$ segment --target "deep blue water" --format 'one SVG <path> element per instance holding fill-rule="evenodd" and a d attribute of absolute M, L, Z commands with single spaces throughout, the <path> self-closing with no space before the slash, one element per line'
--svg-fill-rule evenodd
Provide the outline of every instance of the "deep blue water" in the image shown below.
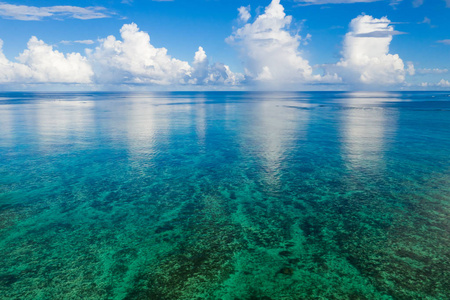
<path fill-rule="evenodd" d="M 195 92 L 191 93 L 0 93 L 0 299 L 443 299 L 450 299 L 450 92 L 356 93 L 258 93 Z"/>

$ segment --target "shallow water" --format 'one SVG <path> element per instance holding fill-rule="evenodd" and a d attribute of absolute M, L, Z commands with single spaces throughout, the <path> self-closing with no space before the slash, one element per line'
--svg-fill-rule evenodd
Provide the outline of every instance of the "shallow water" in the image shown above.
<path fill-rule="evenodd" d="M 450 93 L 331 93 L 164 93 L 142 94 L 112 93 L 0 93 L 0 299 L 450 299 Z"/>

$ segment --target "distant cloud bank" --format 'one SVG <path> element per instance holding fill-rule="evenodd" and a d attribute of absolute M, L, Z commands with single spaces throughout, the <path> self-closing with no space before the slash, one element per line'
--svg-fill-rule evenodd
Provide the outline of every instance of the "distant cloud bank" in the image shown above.
<path fill-rule="evenodd" d="M 336 63 L 313 67 L 303 56 L 301 48 L 313 38 L 309 33 L 301 34 L 291 29 L 292 17 L 286 14 L 279 0 L 273 0 L 263 12 L 252 17 L 251 6 L 243 6 L 237 9 L 237 26 L 225 41 L 237 49 L 245 68 L 244 74 L 233 72 L 228 65 L 218 62 L 210 62 L 204 48 L 200 46 L 196 52 L 192 54 L 193 60 L 189 62 L 172 57 L 165 47 L 158 48 L 152 45 L 149 34 L 139 29 L 135 23 L 122 25 L 119 39 L 112 35 L 95 41 L 90 40 L 61 41 L 60 44 L 71 44 L 98 45 L 94 48 L 86 49 L 86 53 L 63 53 L 34 36 L 30 38 L 26 49 L 16 57 L 15 61 L 8 60 L 3 53 L 0 39 L 0 84 L 51 84 L 55 83 L 72 84 L 104 85 L 111 84 L 169 86 L 217 86 L 238 88 L 255 87 L 270 89 L 299 89 L 308 85 L 331 85 L 363 88 L 393 86 L 408 86 L 406 76 L 448 73 L 447 69 L 415 69 L 411 62 L 404 62 L 399 55 L 390 53 L 390 44 L 395 36 L 404 33 L 395 30 L 391 22 L 387 17 L 375 18 L 369 15 L 361 15 L 351 20 L 348 31 L 344 37 L 340 58 Z M 0 15 L 23 20 L 39 20 L 46 17 L 65 16 L 76 18 L 99 18 L 108 16 L 101 7 L 54 6 L 41 8 L 0 3 Z M 353 1 L 309 0 L 301 2 L 313 4 L 367 2 L 371 1 Z M 436 87 L 448 87 L 448 81 L 443 79 Z M 448 44 L 448 40 L 442 40 L 438 43 Z M 429 83 L 421 83 L 422 88 Z M 422 4 L 419 0 L 416 5 Z"/>
<path fill-rule="evenodd" d="M 232 72 L 228 66 L 220 63 L 210 65 L 205 52 L 201 46 L 197 52 L 191 65 L 187 62 L 176 59 L 167 54 L 167 49 L 154 47 L 150 42 L 150 37 L 147 32 L 140 31 L 136 24 L 124 24 L 120 32 L 122 40 L 117 39 L 111 35 L 99 41 L 100 45 L 94 49 L 86 49 L 86 56 L 76 53 L 65 54 L 53 49 L 54 48 L 33 36 L 29 41 L 26 48 L 17 58 L 17 62 L 10 62 L 1 51 L 3 43 L 0 39 L 0 83 L 48 83 L 101 84 L 132 84 L 177 85 L 237 85 L 244 79 L 243 75 Z M 73 41 L 84 44 L 91 44 L 91 40 Z M 69 41 L 62 41 L 62 43 L 72 43 Z"/>

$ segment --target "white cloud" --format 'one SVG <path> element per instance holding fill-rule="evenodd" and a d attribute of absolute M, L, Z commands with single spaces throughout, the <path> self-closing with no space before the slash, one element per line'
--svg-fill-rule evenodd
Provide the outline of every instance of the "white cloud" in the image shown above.
<path fill-rule="evenodd" d="M 447 80 L 441 79 L 441 80 L 438 84 L 437 82 L 437 86 L 444 87 L 450 87 L 450 82 Z"/>
<path fill-rule="evenodd" d="M 421 68 L 423 69 L 418 69 L 417 72 L 419 74 L 440 74 L 447 73 L 448 71 L 448 69 L 442 69 L 436 68 L 432 69 L 426 68 Z"/>
<path fill-rule="evenodd" d="M 251 17 L 250 10 L 250 6 L 245 6 L 247 7 L 241 6 L 242 7 L 238 8 L 239 15 L 239 19 L 244 22 L 247 22 Z"/>
<path fill-rule="evenodd" d="M 194 56 L 192 77 L 195 79 L 194 83 L 202 82 L 207 79 L 208 75 L 209 62 L 206 53 L 202 47 L 199 47 L 198 51 L 196 52 Z"/>
<path fill-rule="evenodd" d="M 69 45 L 75 43 L 83 44 L 88 45 L 90 45 L 96 43 L 92 40 L 77 40 L 73 41 L 63 40 L 62 41 L 58 42 L 62 44 Z"/>
<path fill-rule="evenodd" d="M 423 21 L 417 23 L 420 24 L 426 24 L 431 25 L 431 21 L 428 17 L 424 17 Z"/>
<path fill-rule="evenodd" d="M 87 58 L 78 53 L 71 53 L 65 54 L 53 49 L 53 47 L 34 37 L 29 40 L 27 48 L 16 58 L 16 62 L 9 61 L 1 51 L 3 42 L 0 39 L 0 83 L 17 83 L 21 84 L 46 83 L 82 83 L 105 84 L 126 84 L 185 85 L 189 84 L 198 85 L 238 85 L 245 79 L 242 74 L 232 72 L 228 66 L 221 63 L 215 63 L 210 65 L 205 52 L 202 47 L 196 52 L 192 66 L 187 62 L 176 59 L 167 54 L 167 49 L 154 47 L 150 42 L 150 37 L 147 32 L 140 31 L 136 24 L 124 24 L 120 31 L 122 40 L 118 40 L 112 35 L 104 39 L 99 40 L 100 45 L 94 49 L 86 49 Z M 89 45 L 95 42 L 91 40 L 60 41 L 60 43 L 65 44 L 79 43 Z"/>
<path fill-rule="evenodd" d="M 0 2 L 0 16 L 4 18 L 27 21 L 40 20 L 47 17 L 58 18 L 73 18 L 85 20 L 90 19 L 107 18 L 111 16 L 104 7 L 91 7 L 63 6 L 38 7 L 34 6 L 17 5 Z"/>
<path fill-rule="evenodd" d="M 93 72 L 86 58 L 77 53 L 64 54 L 56 50 L 35 37 L 32 37 L 27 44 L 27 48 L 16 58 L 18 62 L 12 62 L 7 59 L 0 50 L 0 83 L 90 83 Z"/>
<path fill-rule="evenodd" d="M 75 40 L 74 42 L 76 43 L 85 44 L 87 45 L 94 44 L 94 41 L 92 40 Z"/>
<path fill-rule="evenodd" d="M 221 63 L 216 63 L 210 66 L 206 53 L 202 47 L 199 47 L 198 51 L 195 53 L 194 60 L 192 64 L 191 75 L 189 76 L 188 83 L 192 84 L 201 85 L 216 85 L 220 84 L 229 85 L 237 85 L 244 80 L 244 75 L 237 73 L 233 73 L 228 66 Z"/>
<path fill-rule="evenodd" d="M 376 38 L 380 38 L 393 36 L 395 35 L 406 34 L 406 33 L 398 31 L 392 30 L 393 31 L 388 31 L 383 29 L 381 30 L 377 30 L 369 32 L 356 33 L 352 36 L 357 37 L 363 37 L 372 38 L 370 37 Z"/>
<path fill-rule="evenodd" d="M 274 0 L 265 8 L 265 12 L 257 17 L 253 23 L 247 23 L 243 26 L 235 30 L 231 36 L 225 40 L 230 44 L 234 45 L 239 49 L 246 68 L 247 79 L 255 81 L 264 82 L 265 88 L 269 83 L 275 87 L 283 85 L 308 83 L 309 82 L 318 81 L 323 78 L 318 75 L 313 75 L 313 70 L 308 61 L 302 57 L 298 49 L 302 40 L 299 35 L 290 32 L 289 27 L 292 22 L 292 17 L 285 14 L 284 9 L 279 0 Z"/>
<path fill-rule="evenodd" d="M 437 41 L 439 43 L 445 44 L 446 45 L 450 45 L 450 39 L 446 39 Z"/>
<path fill-rule="evenodd" d="M 413 7 L 418 7 L 422 5 L 424 1 L 425 0 L 413 0 Z"/>
<path fill-rule="evenodd" d="M 0 42 L 0 83 L 4 83 L 15 82 L 19 77 L 25 78 L 28 71 L 27 66 L 9 61 L 5 56 L 3 53 L 2 49 L 3 45 L 3 41 L 1 39 Z"/>
<path fill-rule="evenodd" d="M 303 40 L 303 45 L 306 45 L 304 46 L 308 45 L 309 41 L 311 41 L 312 35 L 308 33 L 304 39 Z"/>
<path fill-rule="evenodd" d="M 423 82 L 418 85 L 421 87 L 426 88 L 430 88 L 430 87 L 439 89 L 443 89 L 448 90 L 449 87 L 450 89 L 450 82 L 449 80 L 441 79 L 439 82 L 435 83 Z"/>
<path fill-rule="evenodd" d="M 390 0 L 390 4 L 389 5 L 391 6 L 395 9 L 397 5 L 398 5 L 404 0 Z"/>
<path fill-rule="evenodd" d="M 167 54 L 167 48 L 155 48 L 150 42 L 150 37 L 147 32 L 140 31 L 136 24 L 124 24 L 120 31 L 122 40 L 118 40 L 111 35 L 104 39 L 100 40 L 100 46 L 96 47 L 94 51 L 88 51 L 88 57 L 94 67 L 95 75 L 95 80 L 99 82 L 141 83 L 163 84 L 184 83 L 184 79 L 190 72 L 190 67 L 188 63 L 174 58 Z"/>
<path fill-rule="evenodd" d="M 410 62 L 406 71 L 403 60 L 396 54 L 389 54 L 389 46 L 396 31 L 390 25 L 390 20 L 385 17 L 378 19 L 368 15 L 361 15 L 351 21 L 350 26 L 350 31 L 345 35 L 341 61 L 334 66 L 328 67 L 328 71 L 336 72 L 348 83 L 360 83 L 374 85 L 386 85 L 404 83 L 406 72 L 410 74 L 414 74 L 414 67 Z"/>
<path fill-rule="evenodd" d="M 88 57 L 95 71 L 95 81 L 101 83 L 131 83 L 136 84 L 183 85 L 187 84 L 202 85 L 216 85 L 220 84 L 229 85 L 238 85 L 243 79 L 242 75 L 233 73 L 228 66 L 220 63 L 210 65 L 206 54 L 202 47 L 196 52 L 192 66 L 187 62 L 176 59 L 167 54 L 167 48 L 155 48 L 150 42 L 150 37 L 148 33 L 139 30 L 136 24 L 124 24 L 120 31 L 122 40 L 118 40 L 112 35 L 100 41 L 100 46 L 96 47 L 94 51 L 88 51 Z"/>
<path fill-rule="evenodd" d="M 407 64 L 406 73 L 412 76 L 413 75 L 415 75 L 416 71 L 413 63 L 411 62 L 407 62 Z"/>

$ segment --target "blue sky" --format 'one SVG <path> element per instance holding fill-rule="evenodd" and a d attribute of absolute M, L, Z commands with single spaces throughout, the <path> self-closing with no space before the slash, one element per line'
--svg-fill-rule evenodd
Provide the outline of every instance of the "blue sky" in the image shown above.
<path fill-rule="evenodd" d="M 450 0 L 352 0 L 254 1 L 219 0 L 163 1 L 136 0 L 132 1 L 19 1 L 0 1 L 0 38 L 3 42 L 0 64 L 0 88 L 4 90 L 27 89 L 134 89 L 173 90 L 184 89 L 288 89 L 301 90 L 342 89 L 346 90 L 367 89 L 397 90 L 406 89 L 450 89 Z M 126 42 L 121 34 L 121 30 L 128 37 Z M 116 40 L 106 40 L 111 34 Z"/>

